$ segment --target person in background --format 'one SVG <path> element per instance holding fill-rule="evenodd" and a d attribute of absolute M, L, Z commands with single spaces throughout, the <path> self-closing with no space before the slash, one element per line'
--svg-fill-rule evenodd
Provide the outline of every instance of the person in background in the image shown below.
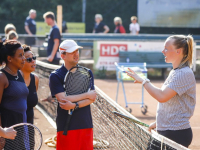
<path fill-rule="evenodd" d="M 14 25 L 12 24 L 7 24 L 4 29 L 5 35 L 5 36 L 2 40 L 2 42 L 5 42 L 7 38 L 7 34 L 11 31 L 15 31 L 16 33 L 16 29 Z"/>
<path fill-rule="evenodd" d="M 158 101 L 157 113 L 156 117 L 156 121 L 150 124 L 149 130 L 156 128 L 157 132 L 162 135 L 176 142 L 177 143 L 187 147 L 191 144 L 193 136 L 192 130 L 190 124 L 190 119 L 193 115 L 196 103 L 196 82 L 194 74 L 190 67 L 192 67 L 193 47 L 194 42 L 192 36 L 188 35 L 189 36 L 179 35 L 175 35 L 168 37 L 164 44 L 164 48 L 162 52 L 165 57 L 165 63 L 172 63 L 173 68 L 170 73 L 168 77 L 160 89 L 151 83 L 149 79 L 144 79 L 137 75 L 133 70 L 129 69 L 132 72 L 127 72 L 128 75 L 134 79 L 135 79 L 135 83 L 141 83 L 147 91 L 154 99 Z"/>
<path fill-rule="evenodd" d="M 108 33 L 109 31 L 109 27 L 105 24 L 102 22 L 103 18 L 101 14 L 96 14 L 95 17 L 95 23 L 96 21 L 93 31 L 93 33 Z"/>
<path fill-rule="evenodd" d="M 47 56 L 48 56 L 47 60 L 49 63 L 59 65 L 60 57 L 59 49 L 59 45 L 61 40 L 61 37 L 59 29 L 57 25 L 56 25 L 54 13 L 52 12 L 46 12 L 43 16 L 44 19 L 47 24 L 48 25 L 52 27 L 49 34 L 48 39 Z"/>
<path fill-rule="evenodd" d="M 116 27 L 114 31 L 114 33 L 123 33 L 121 34 L 125 33 L 126 33 L 126 32 L 122 24 L 122 21 L 120 17 L 115 17 L 114 19 L 114 23 Z"/>
<path fill-rule="evenodd" d="M 39 82 L 39 79 L 37 75 L 32 73 L 34 70 L 35 72 L 36 62 L 36 56 L 34 56 L 32 51 L 31 50 L 30 46 L 28 46 L 24 44 L 22 46 L 24 50 L 25 62 L 23 68 L 21 70 L 22 75 L 24 79 L 24 81 L 26 85 L 29 90 L 29 94 L 27 98 L 27 108 L 26 112 L 27 118 L 27 123 L 29 123 L 33 124 L 34 116 L 34 112 L 33 108 L 37 105 L 38 101 L 37 91 Z"/>
<path fill-rule="evenodd" d="M 68 33 L 67 23 L 68 22 L 64 21 L 62 23 L 62 33 Z"/>
<path fill-rule="evenodd" d="M 7 36 L 7 40 L 17 40 L 18 38 L 18 34 L 14 31 L 13 30 L 9 32 Z"/>
<path fill-rule="evenodd" d="M 30 35 L 31 36 L 35 35 L 36 33 L 36 23 L 34 19 L 36 18 L 36 10 L 32 9 L 29 11 L 29 16 L 26 18 L 25 23 L 25 30 L 26 34 Z M 28 37 L 25 39 L 25 43 L 32 46 L 33 45 L 35 45 L 35 37 Z"/>
<path fill-rule="evenodd" d="M 137 17 L 136 16 L 132 16 L 131 18 L 131 22 L 132 22 L 129 26 L 130 33 L 133 35 L 138 35 L 140 30 L 140 27 L 138 23 L 137 22 Z"/>

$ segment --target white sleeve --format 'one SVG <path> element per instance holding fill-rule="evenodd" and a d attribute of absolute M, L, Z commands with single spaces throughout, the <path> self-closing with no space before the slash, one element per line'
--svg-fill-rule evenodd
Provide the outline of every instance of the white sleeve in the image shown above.
<path fill-rule="evenodd" d="M 129 30 L 132 31 L 132 27 L 130 23 L 129 28 Z"/>
<path fill-rule="evenodd" d="M 140 27 L 139 24 L 137 24 L 136 29 L 138 31 L 140 31 Z"/>

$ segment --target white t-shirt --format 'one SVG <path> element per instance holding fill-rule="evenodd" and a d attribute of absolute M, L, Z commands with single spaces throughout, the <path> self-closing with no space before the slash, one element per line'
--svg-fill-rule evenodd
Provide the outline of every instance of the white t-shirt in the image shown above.
<path fill-rule="evenodd" d="M 129 25 L 129 29 L 131 33 L 131 34 L 136 35 L 137 32 L 140 31 L 140 27 L 138 23 L 134 23 L 136 24 L 132 23 Z"/>
<path fill-rule="evenodd" d="M 176 95 L 165 103 L 158 103 L 156 121 L 157 126 L 157 130 L 161 131 L 172 130 L 180 130 L 190 128 L 189 120 L 193 114 L 196 102 L 196 82 L 193 71 L 188 67 L 184 67 L 184 68 L 173 70 L 171 71 L 162 88 L 163 90 L 166 86 L 167 87 L 177 92 L 177 95 Z"/>

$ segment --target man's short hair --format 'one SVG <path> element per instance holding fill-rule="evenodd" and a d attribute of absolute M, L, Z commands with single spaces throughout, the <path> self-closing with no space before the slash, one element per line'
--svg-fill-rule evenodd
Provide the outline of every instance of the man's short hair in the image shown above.
<path fill-rule="evenodd" d="M 43 16 L 44 20 L 46 18 L 52 18 L 50 19 L 55 20 L 55 16 L 54 13 L 49 11 L 50 12 L 46 12 Z"/>
<path fill-rule="evenodd" d="M 7 33 L 8 35 L 9 31 L 13 30 L 16 31 L 16 29 L 14 25 L 12 24 L 7 24 L 4 29 L 6 35 Z"/>
<path fill-rule="evenodd" d="M 29 11 L 29 15 L 33 13 L 36 13 L 36 10 L 32 9 Z"/>

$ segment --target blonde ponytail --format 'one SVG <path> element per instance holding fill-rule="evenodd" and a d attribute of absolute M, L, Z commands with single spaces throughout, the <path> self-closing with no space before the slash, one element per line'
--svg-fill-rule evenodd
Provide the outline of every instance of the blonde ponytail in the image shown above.
<path fill-rule="evenodd" d="M 187 56 L 188 60 L 188 64 L 191 68 L 192 67 L 193 53 L 193 42 L 194 44 L 193 37 L 190 35 L 187 36 L 188 52 Z"/>

